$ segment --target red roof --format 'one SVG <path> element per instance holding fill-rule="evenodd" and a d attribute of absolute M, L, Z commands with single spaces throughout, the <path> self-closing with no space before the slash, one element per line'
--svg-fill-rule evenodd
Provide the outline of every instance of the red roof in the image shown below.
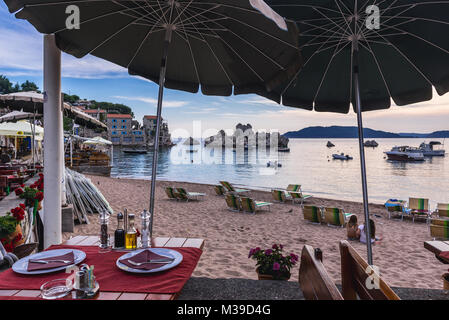
<path fill-rule="evenodd" d="M 144 119 L 155 119 L 153 120 L 157 119 L 157 116 L 150 115 L 146 115 L 145 114 Z M 162 120 L 162 117 L 161 118 Z"/>
<path fill-rule="evenodd" d="M 127 118 L 132 119 L 132 116 L 129 114 L 107 114 L 107 118 Z"/>
<path fill-rule="evenodd" d="M 95 109 L 85 109 L 84 112 L 87 113 L 106 113 L 106 110 L 100 109 L 101 110 Z"/>

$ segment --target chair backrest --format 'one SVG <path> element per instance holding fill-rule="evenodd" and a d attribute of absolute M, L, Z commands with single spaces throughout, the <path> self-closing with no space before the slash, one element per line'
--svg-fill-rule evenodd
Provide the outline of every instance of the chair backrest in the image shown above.
<path fill-rule="evenodd" d="M 295 184 L 290 184 L 288 185 L 286 190 L 289 191 L 299 192 L 301 189 L 301 185 Z"/>
<path fill-rule="evenodd" d="M 184 189 L 182 188 L 176 188 L 175 196 L 179 199 L 182 200 L 188 200 L 188 197 Z M 181 191 L 182 190 L 184 191 Z"/>
<path fill-rule="evenodd" d="M 321 223 L 322 219 L 321 214 L 321 210 L 319 207 L 306 205 L 307 206 L 304 206 L 302 210 L 304 215 L 304 219 L 315 223 Z"/>
<path fill-rule="evenodd" d="M 392 289 L 385 283 L 377 272 L 370 266 L 368 264 L 346 240 L 340 241 L 341 268 L 342 284 L 342 295 L 345 300 L 355 300 L 359 299 L 364 300 L 401 300 Z"/>
<path fill-rule="evenodd" d="M 301 260 L 299 272 L 299 284 L 306 300 L 344 300 L 338 289 L 327 272 L 322 262 L 322 255 L 320 250 L 318 249 L 314 251 L 312 247 L 308 245 L 304 245 L 301 256 Z"/>
<path fill-rule="evenodd" d="M 290 194 L 292 198 L 296 199 L 300 199 L 304 196 L 302 196 L 302 192 L 298 191 L 294 192 L 290 192 L 289 194 Z"/>
<path fill-rule="evenodd" d="M 240 210 L 240 207 L 239 198 L 233 194 L 229 193 L 227 193 L 225 197 L 226 202 L 229 208 L 235 210 Z"/>
<path fill-rule="evenodd" d="M 220 185 L 221 183 L 227 190 L 231 192 L 235 192 L 235 190 L 231 184 L 229 182 L 225 181 L 220 181 Z"/>
<path fill-rule="evenodd" d="M 171 187 L 167 187 L 166 186 L 165 191 L 167 195 L 170 199 L 176 199 L 176 194 L 175 196 L 174 189 Z"/>
<path fill-rule="evenodd" d="M 409 208 L 415 210 L 419 211 L 426 212 L 429 210 L 429 200 L 424 198 L 409 198 Z"/>
<path fill-rule="evenodd" d="M 343 211 L 342 209 L 336 208 L 326 207 L 324 210 L 324 222 L 330 224 L 338 226 L 344 226 L 345 224 L 345 220 L 344 216 Z"/>
<path fill-rule="evenodd" d="M 274 200 L 281 202 L 285 202 L 285 200 L 286 200 L 284 191 L 280 190 L 273 189 L 271 192 Z"/>
<path fill-rule="evenodd" d="M 444 216 L 449 217 L 449 204 L 445 203 L 438 203 L 437 205 L 438 215 L 440 216 Z"/>
<path fill-rule="evenodd" d="M 242 208 L 244 211 L 253 213 L 256 211 L 256 207 L 255 203 L 253 199 L 248 197 L 240 197 Z"/>
<path fill-rule="evenodd" d="M 440 225 L 436 224 L 432 224 L 428 227 L 430 228 L 430 233 L 431 237 L 438 239 L 449 239 L 449 227 L 447 226 Z"/>
<path fill-rule="evenodd" d="M 431 225 L 436 225 L 440 226 L 449 227 L 449 220 L 445 219 L 434 219 L 436 218 L 430 220 L 430 222 Z"/>
<path fill-rule="evenodd" d="M 185 189 L 183 188 L 176 188 L 176 192 L 178 193 L 185 194 L 186 196 L 187 193 Z"/>
<path fill-rule="evenodd" d="M 215 188 L 214 189 L 217 195 L 224 195 L 225 191 L 222 185 L 217 185 L 213 187 Z"/>

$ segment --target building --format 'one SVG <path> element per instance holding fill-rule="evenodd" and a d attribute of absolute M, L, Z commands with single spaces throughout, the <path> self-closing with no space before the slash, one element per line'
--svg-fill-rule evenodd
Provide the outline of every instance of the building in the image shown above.
<path fill-rule="evenodd" d="M 108 128 L 108 137 L 111 142 L 115 145 L 134 146 L 146 146 L 146 139 L 144 131 L 142 127 L 138 126 L 134 123 L 131 114 L 107 114 L 106 120 L 107 119 L 106 123 Z"/>
<path fill-rule="evenodd" d="M 143 131 L 144 129 L 147 145 L 152 146 L 154 145 L 154 138 L 156 131 L 157 120 L 157 116 L 145 115 L 143 118 Z M 162 146 L 172 146 L 171 136 L 169 132 L 168 123 L 161 118 L 160 139 L 159 144 Z"/>
<path fill-rule="evenodd" d="M 95 118 L 100 121 L 104 122 L 106 119 L 107 111 L 103 109 L 84 109 L 83 112 Z"/>

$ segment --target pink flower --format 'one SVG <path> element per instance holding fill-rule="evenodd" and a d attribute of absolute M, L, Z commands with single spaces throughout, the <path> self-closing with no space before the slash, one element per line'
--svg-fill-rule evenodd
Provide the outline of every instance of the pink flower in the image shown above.
<path fill-rule="evenodd" d="M 273 244 L 272 249 L 278 249 L 278 248 L 277 244 Z"/>
<path fill-rule="evenodd" d="M 299 258 L 298 255 L 297 255 L 293 253 L 291 253 L 290 256 L 292 261 L 294 262 L 298 261 Z"/>
<path fill-rule="evenodd" d="M 274 262 L 273 266 L 273 270 L 276 271 L 278 271 L 280 268 L 280 264 L 276 262 Z"/>
<path fill-rule="evenodd" d="M 249 259 L 253 254 L 254 256 L 255 250 L 255 249 L 250 249 L 248 257 Z"/>
<path fill-rule="evenodd" d="M 272 251 L 271 249 L 267 249 L 265 252 L 265 255 L 271 255 Z"/>

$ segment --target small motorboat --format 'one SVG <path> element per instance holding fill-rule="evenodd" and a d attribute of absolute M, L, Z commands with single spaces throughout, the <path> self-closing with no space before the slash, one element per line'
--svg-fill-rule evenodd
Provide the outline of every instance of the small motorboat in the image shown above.
<path fill-rule="evenodd" d="M 351 160 L 354 158 L 350 157 L 352 156 L 346 155 L 343 153 L 339 154 L 334 154 L 332 155 L 333 159 L 342 160 Z"/>
<path fill-rule="evenodd" d="M 426 143 L 424 142 L 420 144 L 419 148 L 422 152 L 424 156 L 430 156 L 428 157 L 437 156 L 445 156 L 445 150 L 441 148 L 436 148 L 435 150 L 434 146 L 438 145 L 442 145 L 442 143 L 438 141 L 432 141 L 428 143 Z"/>
<path fill-rule="evenodd" d="M 278 167 L 282 167 L 282 164 L 277 162 L 278 161 L 271 161 L 267 162 L 267 167 L 272 167 L 276 168 Z"/>
<path fill-rule="evenodd" d="M 335 146 L 332 142 L 328 141 L 326 146 L 330 148 Z"/>
<path fill-rule="evenodd" d="M 368 140 L 364 142 L 364 146 L 367 147 L 373 147 L 373 148 L 378 146 L 378 143 L 374 140 Z"/>
<path fill-rule="evenodd" d="M 149 152 L 145 149 L 123 149 L 121 150 L 125 153 L 134 154 L 145 154 Z"/>
<path fill-rule="evenodd" d="M 424 155 L 422 151 L 420 149 L 407 146 L 395 146 L 389 151 L 384 153 L 388 156 L 388 160 L 401 161 L 424 161 Z"/>

